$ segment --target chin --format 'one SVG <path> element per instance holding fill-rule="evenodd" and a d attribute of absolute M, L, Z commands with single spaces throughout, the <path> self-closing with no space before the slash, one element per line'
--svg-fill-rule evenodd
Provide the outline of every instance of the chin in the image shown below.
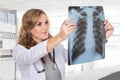
<path fill-rule="evenodd" d="M 42 40 L 44 40 L 48 39 L 48 35 L 47 37 L 43 37 Z"/>

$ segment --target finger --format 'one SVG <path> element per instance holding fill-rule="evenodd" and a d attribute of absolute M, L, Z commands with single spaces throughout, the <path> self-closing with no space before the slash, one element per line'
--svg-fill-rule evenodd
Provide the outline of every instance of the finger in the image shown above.
<path fill-rule="evenodd" d="M 113 28 L 111 24 L 108 24 L 106 28 L 105 26 L 105 31 L 110 30 L 114 29 Z"/>
<path fill-rule="evenodd" d="M 71 27 L 76 27 L 76 24 L 74 23 L 70 23 L 66 26 Z"/>
<path fill-rule="evenodd" d="M 66 25 L 63 25 L 63 28 L 66 29 L 70 27 L 76 28 L 76 24 L 74 23 L 70 23 Z"/>
<path fill-rule="evenodd" d="M 75 28 L 72 28 L 68 30 L 68 34 L 69 34 L 75 31 Z"/>
<path fill-rule="evenodd" d="M 108 21 L 107 21 L 104 28 L 105 28 L 111 25 Z"/>
<path fill-rule="evenodd" d="M 68 31 L 75 30 L 77 28 L 75 27 L 70 27 L 69 26 Z"/>
<path fill-rule="evenodd" d="M 104 22 L 104 24 L 107 24 L 108 22 L 107 18 Z"/>
<path fill-rule="evenodd" d="M 66 25 L 67 24 L 74 19 L 71 18 L 69 18 L 67 19 L 62 23 Z"/>
<path fill-rule="evenodd" d="M 113 26 L 108 22 L 108 24 L 107 22 L 104 28 L 111 27 Z"/>
<path fill-rule="evenodd" d="M 72 29 L 75 29 L 76 27 L 77 26 L 73 26 L 69 27 L 64 27 L 64 29 L 66 32 Z"/>

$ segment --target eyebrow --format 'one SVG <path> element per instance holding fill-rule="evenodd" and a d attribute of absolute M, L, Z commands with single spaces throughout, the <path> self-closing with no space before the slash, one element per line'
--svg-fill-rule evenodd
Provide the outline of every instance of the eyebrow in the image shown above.
<path fill-rule="evenodd" d="M 39 23 L 43 23 L 41 22 L 36 22 Z M 45 22 L 49 20 L 47 18 L 47 20 Z"/>

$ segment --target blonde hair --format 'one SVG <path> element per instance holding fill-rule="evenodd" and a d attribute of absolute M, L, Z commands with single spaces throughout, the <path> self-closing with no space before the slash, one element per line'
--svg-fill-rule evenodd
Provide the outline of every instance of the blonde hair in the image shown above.
<path fill-rule="evenodd" d="M 20 29 L 18 40 L 18 44 L 20 44 L 27 48 L 28 49 L 29 49 L 34 46 L 36 45 L 36 41 L 34 39 L 33 41 L 32 34 L 30 32 L 31 29 L 34 28 L 34 27 L 36 24 L 38 20 L 41 16 L 43 14 L 45 14 L 47 16 L 45 12 L 43 10 L 37 9 L 31 9 L 29 10 L 23 15 L 21 28 Z M 51 38 L 52 37 L 50 33 L 48 34 L 48 38 Z"/>
<path fill-rule="evenodd" d="M 32 35 L 30 32 L 31 29 L 34 28 L 38 20 L 41 16 L 43 14 L 45 14 L 47 16 L 45 12 L 43 10 L 37 9 L 31 9 L 29 10 L 23 15 L 21 28 L 20 29 L 18 40 L 18 44 L 19 44 L 27 48 L 28 49 L 29 49 L 37 44 L 35 40 L 33 40 Z M 45 63 L 44 57 L 40 59 L 43 61 L 41 62 Z M 50 33 L 48 34 L 48 38 L 51 38 L 52 37 Z M 51 56 L 50 53 L 49 56 Z M 51 60 L 51 57 L 50 58 Z"/>

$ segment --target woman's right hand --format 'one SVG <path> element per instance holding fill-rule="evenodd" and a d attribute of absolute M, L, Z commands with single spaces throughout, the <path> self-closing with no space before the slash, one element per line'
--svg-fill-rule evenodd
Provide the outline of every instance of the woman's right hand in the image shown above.
<path fill-rule="evenodd" d="M 73 32 L 76 27 L 76 24 L 75 23 L 71 23 L 72 21 L 73 20 L 69 18 L 65 20 L 61 26 L 60 31 L 58 34 L 62 40 L 66 39 L 68 35 L 72 32 Z"/>
<path fill-rule="evenodd" d="M 48 52 L 49 52 L 54 48 L 62 41 L 67 38 L 68 35 L 72 32 L 73 32 L 76 27 L 76 24 L 74 23 L 69 22 L 73 20 L 71 19 L 66 19 L 62 25 L 61 24 L 60 32 L 55 36 L 49 39 L 47 43 L 47 47 L 46 48 Z"/>

